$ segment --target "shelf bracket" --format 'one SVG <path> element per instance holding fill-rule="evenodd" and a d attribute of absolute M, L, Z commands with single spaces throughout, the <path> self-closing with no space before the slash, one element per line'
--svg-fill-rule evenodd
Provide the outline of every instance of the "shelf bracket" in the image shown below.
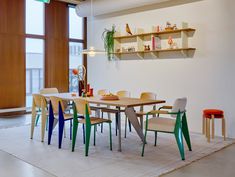
<path fill-rule="evenodd" d="M 157 52 L 151 52 L 151 55 L 155 58 L 159 58 L 159 53 Z"/>

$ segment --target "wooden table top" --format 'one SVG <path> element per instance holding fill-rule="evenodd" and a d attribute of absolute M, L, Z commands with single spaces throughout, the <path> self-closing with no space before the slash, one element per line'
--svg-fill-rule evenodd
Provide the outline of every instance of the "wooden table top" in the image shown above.
<path fill-rule="evenodd" d="M 121 107 L 132 107 L 145 105 L 149 105 L 165 103 L 165 100 L 148 100 L 137 98 L 126 98 L 122 97 L 118 99 L 120 100 L 101 100 L 100 97 L 101 96 L 87 97 L 72 96 L 72 93 L 57 93 L 55 94 L 44 94 L 42 95 L 48 98 L 51 96 L 55 96 L 60 98 L 64 100 L 73 101 L 74 99 L 81 98 L 87 99 L 88 102 L 91 103 L 107 105 Z"/>

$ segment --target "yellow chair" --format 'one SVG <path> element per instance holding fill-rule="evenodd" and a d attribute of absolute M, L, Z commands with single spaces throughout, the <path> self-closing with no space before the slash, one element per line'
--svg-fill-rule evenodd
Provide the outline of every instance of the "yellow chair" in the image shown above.
<path fill-rule="evenodd" d="M 53 96 L 50 97 L 49 114 L 49 121 L 48 138 L 48 145 L 50 144 L 51 140 L 52 133 L 54 125 L 54 120 L 57 120 L 59 125 L 58 127 L 59 129 L 59 146 L 57 147 L 61 148 L 63 131 L 64 131 L 64 125 L 65 121 L 70 120 L 70 139 L 72 139 L 72 135 L 71 137 L 72 131 L 71 133 L 73 114 L 65 113 L 65 107 L 67 106 L 67 102 L 62 100 L 63 99 Z"/>
<path fill-rule="evenodd" d="M 36 119 L 38 120 L 41 115 L 41 139 L 42 143 L 44 141 L 45 129 L 46 122 L 48 114 L 47 111 L 47 107 L 46 98 L 43 96 L 39 94 L 33 94 L 32 108 L 32 112 L 31 129 L 31 139 L 33 139 L 34 130 Z"/>
<path fill-rule="evenodd" d="M 48 94 L 59 93 L 58 89 L 56 88 L 44 88 L 40 90 L 40 94 Z"/>
<path fill-rule="evenodd" d="M 85 156 L 88 156 L 89 146 L 90 141 L 91 127 L 94 126 L 94 144 L 95 146 L 96 130 L 96 125 L 99 124 L 107 123 L 109 124 L 110 140 L 110 150 L 112 150 L 112 143 L 111 124 L 111 120 L 97 117 L 90 117 L 91 112 L 90 107 L 87 101 L 88 100 L 78 98 L 74 100 L 74 107 L 73 130 L 72 147 L 72 151 L 74 151 L 76 141 L 76 137 L 77 133 L 78 125 L 80 123 L 84 125 L 85 125 L 85 135 L 86 139 L 85 144 Z M 78 120 L 78 114 L 81 115 L 82 115 L 86 118 Z"/>

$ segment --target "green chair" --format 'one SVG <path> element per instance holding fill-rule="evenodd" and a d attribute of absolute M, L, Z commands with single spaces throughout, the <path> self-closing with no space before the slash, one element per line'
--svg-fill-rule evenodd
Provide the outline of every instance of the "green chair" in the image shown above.
<path fill-rule="evenodd" d="M 91 131 L 91 127 L 94 126 L 94 144 L 95 146 L 96 136 L 96 128 L 97 124 L 106 123 L 110 124 L 109 125 L 110 150 L 112 150 L 112 142 L 111 125 L 112 121 L 108 119 L 104 119 L 97 117 L 90 117 L 91 112 L 90 107 L 86 99 L 79 98 L 74 100 L 73 107 L 74 116 L 73 119 L 73 127 L 72 146 L 72 151 L 74 151 L 76 140 L 76 138 L 78 126 L 79 123 L 84 124 L 85 124 L 85 156 L 88 156 L 89 147 Z M 83 115 L 84 117 L 84 119 L 79 119 L 76 117 Z"/>
<path fill-rule="evenodd" d="M 173 106 L 165 106 L 161 108 L 167 109 L 171 109 L 171 111 L 155 110 L 148 112 L 146 117 L 145 126 L 145 130 L 144 141 L 142 149 L 142 156 L 144 156 L 144 152 L 146 141 L 147 131 L 154 131 L 155 133 L 155 145 L 156 147 L 157 137 L 157 132 L 169 133 L 174 134 L 182 160 L 185 160 L 183 137 L 183 135 L 185 139 L 189 149 L 189 151 L 192 151 L 189 133 L 187 122 L 186 113 L 185 106 L 186 108 L 187 99 L 185 98 L 177 98 Z M 159 114 L 167 114 L 171 116 L 171 118 L 161 117 L 159 117 Z M 150 119 L 148 117 L 153 114 L 158 114 L 158 117 L 154 117 Z"/>

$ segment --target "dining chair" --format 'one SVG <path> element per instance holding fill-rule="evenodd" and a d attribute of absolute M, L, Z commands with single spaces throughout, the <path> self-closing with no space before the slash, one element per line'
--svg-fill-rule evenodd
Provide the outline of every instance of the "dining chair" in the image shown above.
<path fill-rule="evenodd" d="M 145 100 L 156 100 L 157 96 L 155 93 L 149 92 L 142 92 L 140 96 L 140 99 Z M 144 106 L 140 106 L 140 110 L 136 112 L 136 116 L 139 117 L 141 127 L 143 130 L 143 121 L 144 115 L 145 117 L 147 113 L 148 112 L 144 111 Z M 153 105 L 153 108 L 151 109 L 156 110 L 156 105 Z"/>
<path fill-rule="evenodd" d="M 103 123 L 108 123 L 109 125 L 109 132 L 110 146 L 110 150 L 112 150 L 112 140 L 111 125 L 112 121 L 108 119 L 105 119 L 97 117 L 92 117 L 90 116 L 91 112 L 91 110 L 87 100 L 80 98 L 74 100 L 73 113 L 74 111 L 73 122 L 73 128 L 72 147 L 72 151 L 74 151 L 76 140 L 78 125 L 80 123 L 84 125 L 85 123 L 85 135 L 86 139 L 85 144 L 85 156 L 88 156 L 89 147 L 91 131 L 91 127 L 94 126 L 94 146 L 96 142 L 96 125 Z M 80 115 L 82 115 L 86 118 L 84 119 L 78 119 L 79 114 Z"/>
<path fill-rule="evenodd" d="M 60 98 L 53 96 L 50 97 L 49 108 L 49 120 L 48 137 L 48 145 L 50 145 L 51 141 L 52 133 L 54 125 L 54 120 L 58 120 L 58 122 L 59 142 L 58 146 L 60 150 L 62 144 L 62 140 L 64 128 L 65 127 L 64 125 L 66 121 L 70 120 L 70 140 L 72 137 L 72 124 L 73 114 L 65 113 L 65 107 L 67 106 L 67 102 L 64 101 Z"/>
<path fill-rule="evenodd" d="M 40 90 L 39 93 L 40 94 L 48 94 L 59 93 L 58 89 L 56 88 L 44 88 Z M 36 118 L 35 126 L 37 126 L 38 125 L 39 117 L 38 115 Z"/>
<path fill-rule="evenodd" d="M 44 141 L 45 129 L 46 124 L 47 120 L 48 113 L 47 112 L 47 106 L 46 99 L 43 95 L 37 94 L 33 94 L 32 97 L 33 97 L 32 106 L 32 111 L 31 128 L 31 139 L 33 139 L 34 129 L 36 120 L 41 116 L 41 139 L 42 143 Z"/>
<path fill-rule="evenodd" d="M 144 141 L 142 149 L 142 156 L 144 156 L 144 151 L 146 143 L 146 141 L 147 131 L 151 131 L 155 132 L 155 145 L 156 147 L 157 137 L 157 132 L 167 133 L 174 134 L 182 160 L 185 160 L 183 137 L 183 135 L 185 139 L 189 149 L 189 151 L 192 151 L 190 137 L 187 123 L 186 112 L 185 108 L 187 103 L 187 98 L 179 98 L 177 99 L 176 99 L 173 106 L 171 107 L 167 106 L 162 108 L 158 110 L 153 110 L 147 113 L 145 124 L 145 128 Z M 151 115 L 152 114 L 158 114 L 158 116 L 150 119 L 149 120 L 149 115 Z M 159 117 L 160 114 L 166 115 L 170 115 L 170 117 Z M 171 109 L 171 111 L 165 110 L 160 110 L 163 109 Z"/>

